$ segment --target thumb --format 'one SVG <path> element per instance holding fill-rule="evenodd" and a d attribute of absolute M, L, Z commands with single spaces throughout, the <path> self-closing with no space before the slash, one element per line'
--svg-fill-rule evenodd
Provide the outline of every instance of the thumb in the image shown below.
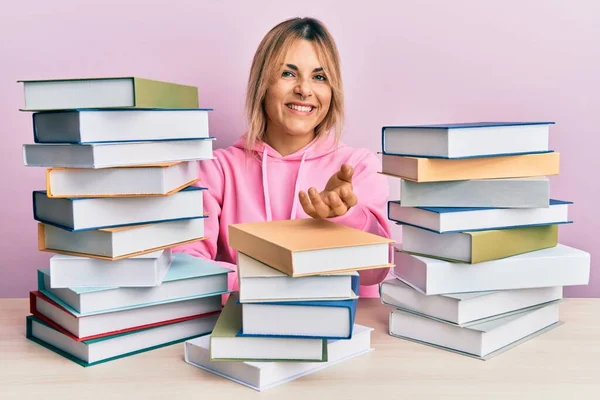
<path fill-rule="evenodd" d="M 350 165 L 346 164 L 343 164 L 340 169 L 340 170 L 337 175 L 337 177 L 341 180 L 346 182 L 351 183 L 353 174 L 353 169 Z"/>

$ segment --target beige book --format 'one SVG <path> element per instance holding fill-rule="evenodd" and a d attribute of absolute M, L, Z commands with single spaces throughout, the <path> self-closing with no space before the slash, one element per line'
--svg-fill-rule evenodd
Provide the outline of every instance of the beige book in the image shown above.
<path fill-rule="evenodd" d="M 229 226 L 229 244 L 232 248 L 264 263 L 292 277 L 315 275 L 327 273 L 389 267 L 389 247 L 393 240 L 329 221 L 309 218 L 303 219 L 233 224 Z"/>

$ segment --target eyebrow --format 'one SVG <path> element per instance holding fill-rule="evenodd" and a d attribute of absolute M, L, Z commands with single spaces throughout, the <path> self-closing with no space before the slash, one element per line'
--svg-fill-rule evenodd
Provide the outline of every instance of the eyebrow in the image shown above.
<path fill-rule="evenodd" d="M 292 64 L 286 64 L 287 67 L 295 71 L 298 71 L 298 67 L 296 65 Z M 322 67 L 318 67 L 313 70 L 313 72 L 319 72 L 323 71 L 323 69 Z"/>

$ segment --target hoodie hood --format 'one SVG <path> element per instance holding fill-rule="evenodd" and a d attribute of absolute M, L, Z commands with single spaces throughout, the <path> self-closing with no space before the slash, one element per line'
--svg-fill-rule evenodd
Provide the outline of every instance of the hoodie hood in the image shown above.
<path fill-rule="evenodd" d="M 300 160 L 300 164 L 295 181 L 293 203 L 289 219 L 296 219 L 297 216 L 298 198 L 299 189 L 303 178 L 303 168 L 305 165 L 305 161 L 317 159 L 325 156 L 343 147 L 343 143 L 336 146 L 334 135 L 327 133 L 324 138 L 316 138 L 304 147 L 291 154 L 284 156 L 267 144 L 261 141 L 257 141 L 252 148 L 252 153 L 258 157 L 261 163 L 263 192 L 267 221 L 272 221 L 272 210 L 268 184 L 268 172 L 269 160 L 275 159 L 279 161 L 296 161 Z M 233 144 L 234 147 L 239 148 L 245 151 L 245 136 L 243 136 Z"/>

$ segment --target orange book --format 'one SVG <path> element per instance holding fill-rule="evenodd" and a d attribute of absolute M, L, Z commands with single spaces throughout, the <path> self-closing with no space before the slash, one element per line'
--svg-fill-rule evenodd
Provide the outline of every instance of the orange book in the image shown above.
<path fill-rule="evenodd" d="M 326 274 L 376 268 L 389 267 L 389 245 L 395 241 L 383 237 L 329 221 L 309 218 L 310 219 L 286 220 L 235 224 L 229 225 L 229 244 L 234 249 L 292 277 Z"/>
<path fill-rule="evenodd" d="M 382 174 L 393 176 L 416 182 L 433 182 L 480 179 L 513 178 L 554 175 L 559 174 L 559 152 L 550 152 L 548 153 L 500 156 L 453 159 L 411 157 L 388 155 L 382 155 Z"/>

